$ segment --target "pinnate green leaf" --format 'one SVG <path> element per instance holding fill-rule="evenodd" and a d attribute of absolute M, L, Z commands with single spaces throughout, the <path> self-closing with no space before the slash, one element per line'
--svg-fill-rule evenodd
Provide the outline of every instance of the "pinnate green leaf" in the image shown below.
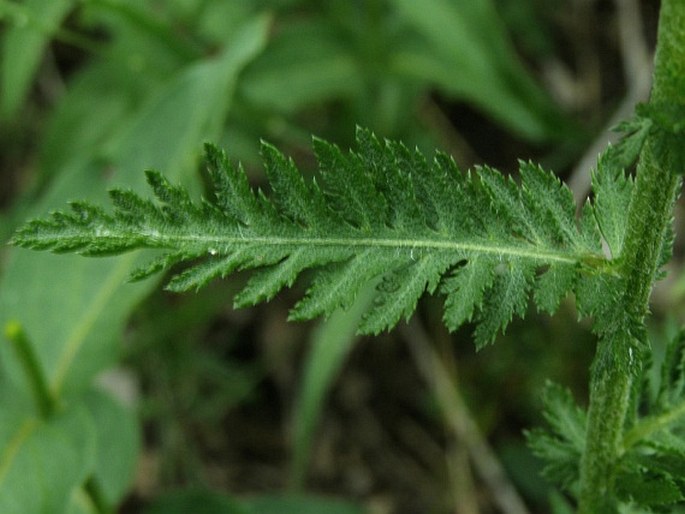
<path fill-rule="evenodd" d="M 545 389 L 543 400 L 544 406 L 544 415 L 548 425 L 548 429 L 536 429 L 527 433 L 528 443 L 535 454 L 542 459 L 545 465 L 543 473 L 549 480 L 567 490 L 573 490 L 579 478 L 579 472 L 580 458 L 584 450 L 586 415 L 584 411 L 577 406 L 571 394 L 567 389 L 552 383 L 548 383 Z"/>
<path fill-rule="evenodd" d="M 673 504 L 684 499 L 681 489 L 672 477 L 661 475 L 652 475 L 642 472 L 634 472 L 630 473 L 622 473 L 617 481 L 617 494 L 626 502 L 630 502 L 638 505 L 642 507 L 653 507 Z"/>
<path fill-rule="evenodd" d="M 578 270 L 607 261 L 599 250 L 597 220 L 577 222 L 571 193 L 554 175 L 533 164 L 521 162 L 521 185 L 486 166 L 464 174 L 449 157 L 438 153 L 431 163 L 422 154 L 396 142 L 380 140 L 368 131 L 359 129 L 356 149 L 346 152 L 321 140 L 313 141 L 320 168 L 320 178 L 305 179 L 293 161 L 265 142 L 261 148 L 271 193 L 252 190 L 242 169 L 232 164 L 223 152 L 210 145 L 205 149 L 214 193 L 209 199 L 194 200 L 184 188 L 172 184 L 156 171 L 146 172 L 155 200 L 144 199 L 129 190 L 112 190 L 113 213 L 83 202 L 71 203 L 71 212 L 54 212 L 50 217 L 30 222 L 17 232 L 13 243 L 26 247 L 101 256 L 145 247 L 160 250 L 162 254 L 131 274 L 135 280 L 183 262 L 190 265 L 170 279 L 167 288 L 174 291 L 196 290 L 212 280 L 243 270 L 254 270 L 249 282 L 234 300 L 238 307 L 270 299 L 284 287 L 291 287 L 302 271 L 311 269 L 312 282 L 304 297 L 292 310 L 291 319 L 301 320 L 330 315 L 336 308 L 350 306 L 359 291 L 369 283 L 378 283 L 376 298 L 359 327 L 364 334 L 388 330 L 411 315 L 425 292 L 445 294 L 445 322 L 452 331 L 469 320 L 477 320 L 476 343 L 479 347 L 492 342 L 513 318 L 525 315 L 531 291 L 540 308 L 552 313 L 565 295 L 584 280 Z M 580 232 L 587 225 L 590 235 Z"/>

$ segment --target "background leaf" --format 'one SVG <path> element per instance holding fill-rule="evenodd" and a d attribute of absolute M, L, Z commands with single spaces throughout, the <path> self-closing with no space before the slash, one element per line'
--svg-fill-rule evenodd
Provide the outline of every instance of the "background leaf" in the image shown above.
<path fill-rule="evenodd" d="M 159 499 L 149 508 L 145 510 L 145 514 L 185 514 L 192 512 L 195 514 L 253 514 L 250 510 L 243 507 L 236 501 L 224 495 L 199 490 L 191 491 L 181 491 L 168 494 Z"/>
<path fill-rule="evenodd" d="M 0 512 L 8 514 L 43 514 L 47 512 L 58 514 L 66 512 L 70 496 L 83 482 L 92 468 L 95 459 L 96 437 L 92 418 L 83 406 L 75 405 L 57 414 L 48 421 L 39 420 L 28 402 L 17 401 L 17 397 L 21 398 L 21 393 L 4 382 L 0 387 L 4 406 L 0 410 Z M 15 400 L 7 401 L 13 395 Z"/>
<path fill-rule="evenodd" d="M 38 254 L 11 252 L 5 275 L 0 282 L 0 325 L 12 318 L 31 328 L 30 335 L 55 393 L 82 389 L 96 373 L 114 362 L 118 354 L 117 342 L 121 329 L 131 310 L 152 287 L 151 283 L 121 287 L 138 260 L 129 256 L 86 263 L 58 257 L 47 262 Z M 269 19 L 260 16 L 246 25 L 220 57 L 189 66 L 149 101 L 108 146 L 106 165 L 100 158 L 71 163 L 36 209 L 44 210 L 76 196 L 90 197 L 105 190 L 107 182 L 123 183 L 132 188 L 139 187 L 143 178 L 139 170 L 152 167 L 164 169 L 177 179 L 184 175 L 189 183 L 203 139 L 217 135 L 230 104 L 238 73 L 264 46 Z M 4 364 L 15 379 L 20 375 L 4 359 Z M 113 180 L 106 176 L 113 173 Z"/>
<path fill-rule="evenodd" d="M 128 491 L 136 469 L 141 443 L 137 418 L 131 410 L 122 406 L 119 402 L 106 393 L 97 390 L 93 390 L 85 395 L 84 404 L 92 417 L 96 438 L 95 462 L 93 471 L 91 475 L 97 482 L 105 501 L 110 505 L 117 505 L 123 498 Z"/>
<path fill-rule="evenodd" d="M 315 439 L 315 431 L 319 423 L 327 394 L 357 339 L 356 328 L 361 320 L 363 313 L 367 311 L 372 302 L 375 293 L 373 283 L 360 292 L 350 309 L 336 311 L 327 319 L 321 322 L 312 334 L 309 350 L 306 357 L 303 377 L 299 387 L 296 406 L 293 415 L 293 451 L 290 476 L 292 486 L 296 489 L 300 489 L 304 486 L 310 455 Z"/>
<path fill-rule="evenodd" d="M 46 46 L 73 4 L 73 0 L 29 0 L 19 3 L 2 2 L 10 5 L 0 5 L 0 21 L 4 15 L 9 18 L 11 27 L 0 35 L 0 119 L 7 119 L 16 115 L 31 87 L 33 77 L 40 63 Z"/>
<path fill-rule="evenodd" d="M 244 502 L 244 505 L 250 509 L 249 512 L 255 514 L 317 514 L 325 512 L 327 514 L 363 514 L 364 510 L 350 502 L 310 496 L 261 496 Z"/>
<path fill-rule="evenodd" d="M 241 83 L 241 93 L 247 99 L 263 108 L 278 112 L 292 112 L 305 106 L 322 101 L 343 97 L 350 98 L 361 94 L 363 85 L 358 64 L 350 50 L 350 45 L 345 43 L 336 27 L 317 19 L 310 21 L 294 23 L 285 27 L 277 37 L 273 39 L 265 52 L 249 66 Z"/>
<path fill-rule="evenodd" d="M 540 87 L 535 84 L 524 69 L 511 44 L 503 24 L 491 0 L 480 0 L 458 3 L 447 0 L 429 0 L 418 2 L 411 0 L 391 0 L 406 22 L 416 30 L 421 39 L 406 38 L 393 59 L 392 68 L 403 73 L 428 79 L 450 95 L 470 101 L 504 125 L 531 140 L 555 139 L 555 131 L 563 126 L 562 118 Z"/>

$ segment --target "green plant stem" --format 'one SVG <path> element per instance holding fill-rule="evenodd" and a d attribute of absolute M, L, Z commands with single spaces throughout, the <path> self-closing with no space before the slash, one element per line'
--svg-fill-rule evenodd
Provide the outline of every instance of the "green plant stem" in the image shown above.
<path fill-rule="evenodd" d="M 40 365 L 34 350 L 23 329 L 19 323 L 15 321 L 10 321 L 5 328 L 5 336 L 11 343 L 15 353 L 27 378 L 33 393 L 35 403 L 41 418 L 46 419 L 50 417 L 56 410 L 57 403 L 48 386 L 46 378 Z"/>
<path fill-rule="evenodd" d="M 613 494 L 617 462 L 623 449 L 623 430 L 634 373 L 639 367 L 639 357 L 644 335 L 644 319 L 648 312 L 648 301 L 658 268 L 666 232 L 672 217 L 673 206 L 680 181 L 677 173 L 683 170 L 671 170 L 669 154 L 655 149 L 664 147 L 660 139 L 663 135 L 656 131 L 645 143 L 638 165 L 636 183 L 628 214 L 628 229 L 620 263 L 623 279 L 614 304 L 617 313 L 616 330 L 605 333 L 600 339 L 592 370 L 586 444 L 581 464 L 579 510 L 581 514 L 615 513 Z M 683 105 L 685 92 L 685 0 L 664 0 L 661 7 L 658 42 L 651 102 Z"/>

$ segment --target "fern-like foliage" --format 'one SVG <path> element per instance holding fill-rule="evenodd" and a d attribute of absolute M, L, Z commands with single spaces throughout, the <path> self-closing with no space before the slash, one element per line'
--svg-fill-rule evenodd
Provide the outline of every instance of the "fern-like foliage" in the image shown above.
<path fill-rule="evenodd" d="M 485 166 L 464 174 L 448 156 L 438 153 L 430 163 L 421 153 L 392 141 L 379 141 L 371 132 L 358 130 L 356 151 L 344 152 L 332 144 L 314 139 L 320 174 L 313 180 L 305 180 L 293 162 L 267 143 L 261 147 L 271 193 L 252 189 L 242 168 L 233 166 L 222 152 L 210 144 L 205 147 L 215 197 L 194 202 L 186 191 L 169 183 L 159 172 L 149 171 L 146 176 L 157 200 L 145 199 L 128 190 L 111 190 L 113 213 L 84 202 L 71 203 L 71 212 L 55 212 L 45 219 L 31 221 L 17 232 L 12 243 L 25 247 L 103 256 L 141 248 L 162 249 L 161 255 L 131 276 L 137 280 L 185 261 L 187 268 L 172 277 L 166 288 L 176 292 L 197 289 L 216 277 L 224 277 L 238 270 L 254 269 L 253 275 L 235 299 L 236 306 L 252 305 L 269 299 L 294 281 L 304 270 L 313 269 L 313 280 L 305 295 L 292 309 L 290 318 L 300 320 L 328 314 L 351 303 L 362 286 L 377 281 L 377 299 L 359 327 L 362 333 L 379 333 L 411 315 L 424 292 L 443 294 L 445 298 L 444 322 L 451 331 L 470 320 L 478 321 L 475 336 L 478 347 L 488 343 L 516 316 L 523 316 L 532 292 L 539 309 L 553 313 L 566 293 L 576 289 L 582 313 L 594 314 L 602 301 L 595 298 L 596 279 L 617 262 L 625 230 L 624 215 L 632 183 L 615 165 L 599 166 L 595 178 L 595 202 L 587 204 L 579 221 L 570 190 L 551 173 L 529 162 L 520 162 L 520 184 Z M 602 235 L 609 247 L 611 258 L 602 251 Z"/>
<path fill-rule="evenodd" d="M 652 366 L 645 365 L 634 382 L 631 402 L 632 408 L 625 425 L 616 481 L 616 502 L 647 509 L 639 512 L 658 512 L 685 500 L 685 331 L 682 331 L 670 340 L 663 363 L 658 370 L 652 370 Z M 549 384 L 544 394 L 545 416 L 549 428 L 532 430 L 527 434 L 530 446 L 545 464 L 544 474 L 552 482 L 572 495 L 578 494 L 579 466 L 585 443 L 586 415 L 575 403 L 569 391 L 557 385 Z M 645 348 L 644 363 L 652 362 L 651 350 Z"/>

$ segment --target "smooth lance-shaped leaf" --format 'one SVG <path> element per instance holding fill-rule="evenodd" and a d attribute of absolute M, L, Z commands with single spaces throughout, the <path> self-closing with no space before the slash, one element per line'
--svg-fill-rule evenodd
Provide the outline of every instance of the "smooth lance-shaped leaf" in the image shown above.
<path fill-rule="evenodd" d="M 309 350 L 306 355 L 302 377 L 294 408 L 292 425 L 292 453 L 290 479 L 294 489 L 301 490 L 305 482 L 310 454 L 315 442 L 316 429 L 325 403 L 325 396 L 328 392 L 356 341 L 355 328 L 372 303 L 374 289 L 374 282 L 368 282 L 348 310 L 338 310 L 327 319 L 320 323 L 312 333 Z"/>
<path fill-rule="evenodd" d="M 74 4 L 73 0 L 29 0 L 22 3 L 4 2 L 5 6 L 0 6 L 0 18 L 8 14 L 11 25 L 2 35 L 0 42 L 0 104 L 0 119 L 6 119 L 15 115 L 22 104 L 30 88 L 33 77 L 41 61 L 44 50 L 53 33 L 57 31 L 63 19 Z"/>
<path fill-rule="evenodd" d="M 494 118 L 523 136 L 532 140 L 558 139 L 564 121 L 558 110 L 521 64 L 506 32 L 506 28 L 492 0 L 474 0 L 467 2 L 456 2 L 448 0 L 393 0 L 389 3 L 398 11 L 401 20 L 414 30 L 395 42 L 389 65 L 391 71 L 434 83 L 446 93 L 470 100 Z"/>
<path fill-rule="evenodd" d="M 9 319 L 19 319 L 31 332 L 39 358 L 54 392 L 82 390 L 103 367 L 110 365 L 118 356 L 118 335 L 128 315 L 154 284 L 150 282 L 126 285 L 125 280 L 141 262 L 141 256 L 133 254 L 105 260 L 79 261 L 59 256 L 45 261 L 42 255 L 16 250 L 11 253 L 0 286 L 0 326 Z M 112 222 L 128 225 L 127 238 L 140 230 L 139 217 L 174 226 L 196 219 L 203 207 L 192 209 L 190 204 L 182 201 L 186 192 L 167 188 L 166 182 L 148 173 L 148 178 L 158 194 L 178 203 L 177 208 L 155 214 L 148 202 L 132 193 L 144 183 L 145 176 L 137 171 L 153 166 L 163 168 L 175 182 L 190 170 L 195 171 L 198 153 L 205 138 L 218 136 L 231 99 L 239 72 L 262 48 L 267 38 L 269 19 L 260 16 L 247 23 L 222 53 L 184 68 L 127 122 L 123 130 L 107 144 L 107 155 L 114 181 L 125 184 L 128 189 L 112 194 L 119 213 Z M 61 174 L 37 209 L 45 211 L 76 197 L 88 197 L 107 188 L 101 164 L 92 157 L 74 163 Z M 139 272 L 139 277 L 178 261 L 197 257 L 198 249 L 185 243 L 179 254 Z M 101 211 L 89 208 L 82 202 L 74 204 L 72 223 L 83 226 L 102 216 Z M 111 254 L 111 245 L 106 239 L 84 251 L 96 254 Z M 21 377 L 9 359 L 0 359 L 2 367 L 17 380 Z M 203 246 L 201 251 L 208 257 L 210 248 Z"/>
<path fill-rule="evenodd" d="M 337 98 L 359 97 L 363 89 L 363 75 L 352 51 L 353 47 L 346 39 L 342 31 L 320 19 L 312 19 L 308 16 L 302 21 L 297 21 L 284 24 L 270 42 L 264 53 L 245 70 L 244 79 L 241 83 L 241 94 L 250 101 L 270 111 L 293 112 L 306 105 Z"/>
<path fill-rule="evenodd" d="M 84 396 L 84 405 L 92 417 L 96 437 L 95 462 L 91 475 L 98 483 L 104 500 L 110 505 L 115 505 L 120 502 L 126 493 L 134 477 L 140 449 L 140 436 L 137 418 L 133 410 L 123 406 L 108 394 L 93 389 Z"/>
<path fill-rule="evenodd" d="M 316 141 L 316 152 L 321 161 L 322 181 L 304 179 L 292 161 L 265 142 L 263 149 L 266 173 L 272 185 L 270 197 L 250 188 L 241 168 L 232 165 L 223 153 L 208 145 L 207 152 L 215 192 L 209 200 L 194 201 L 154 171 L 147 175 L 157 202 L 137 198 L 131 193 L 113 192 L 114 213 L 80 203 L 72 205 L 72 213 L 59 213 L 29 223 L 17 232 L 13 242 L 24 247 L 105 255 L 142 247 L 161 250 L 163 255 L 133 274 L 136 279 L 179 262 L 189 263 L 183 272 L 171 278 L 168 288 L 177 291 L 196 289 L 210 280 L 240 270 L 256 270 L 242 292 L 236 296 L 236 305 L 248 305 L 273 297 L 281 288 L 290 286 L 305 269 L 311 269 L 312 285 L 290 314 L 296 320 L 331 314 L 335 308 L 349 306 L 369 281 L 380 280 L 373 306 L 359 325 L 363 333 L 378 333 L 411 316 L 424 292 L 445 294 L 445 321 L 451 330 L 474 317 L 478 322 L 476 337 L 478 347 L 492 342 L 515 316 L 524 316 L 531 290 L 543 310 L 554 311 L 562 297 L 582 281 L 578 269 L 608 264 L 600 249 L 595 219 L 580 222 L 591 235 L 581 233 L 574 217 L 575 209 L 571 194 L 554 176 L 536 166 L 522 163 L 523 187 L 488 167 L 465 175 L 448 159 L 439 155 L 430 165 L 422 155 L 394 142 L 378 140 L 372 133 L 359 129 L 357 150 L 346 153 L 323 141 Z M 535 274 L 545 271 L 538 281 Z"/>
<path fill-rule="evenodd" d="M 0 398 L 4 401 L 0 413 L 0 511 L 4 514 L 42 514 L 47 513 L 64 514 L 67 510 L 70 495 L 84 482 L 94 464 L 96 440 L 92 417 L 82 405 L 72 405 L 45 421 L 38 419 L 31 409 L 16 400 L 23 393 L 3 382 L 0 386 Z"/>

